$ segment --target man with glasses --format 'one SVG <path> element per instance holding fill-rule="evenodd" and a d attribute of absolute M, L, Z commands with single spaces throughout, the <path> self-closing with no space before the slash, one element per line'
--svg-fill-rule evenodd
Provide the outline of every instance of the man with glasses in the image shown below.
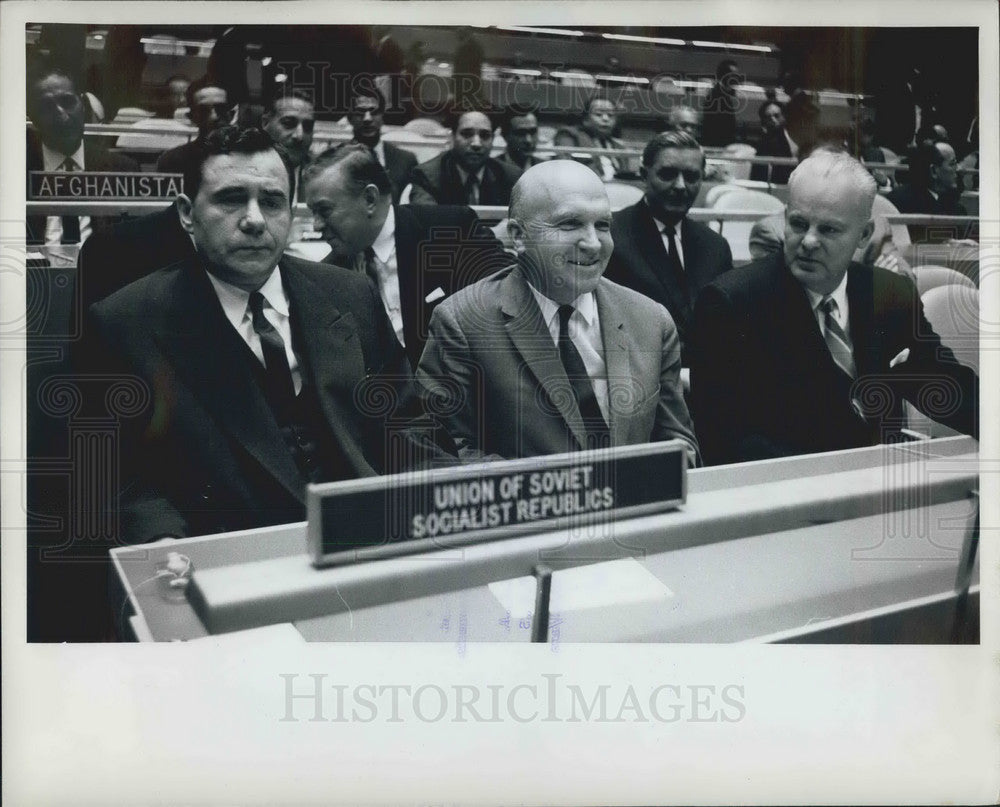
<path fill-rule="evenodd" d="M 687 369 L 690 361 L 688 341 L 695 298 L 700 290 L 722 273 L 732 269 L 732 253 L 726 240 L 706 225 L 687 218 L 687 214 L 698 195 L 705 170 L 705 155 L 697 141 L 684 131 L 667 131 L 657 135 L 644 147 L 642 172 L 646 185 L 644 198 L 613 215 L 612 231 L 615 247 L 606 275 L 609 279 L 640 292 L 664 305 L 675 321 L 681 344 L 682 365 Z"/>
<path fill-rule="evenodd" d="M 401 193 L 408 183 L 410 174 L 418 163 L 416 156 L 411 152 L 380 139 L 386 105 L 385 99 L 377 88 L 358 88 L 352 96 L 347 117 L 352 129 L 355 142 L 366 146 L 373 151 L 377 160 L 384 168 L 392 185 L 392 200 L 395 205 L 399 203 Z"/>
<path fill-rule="evenodd" d="M 165 151 L 157 161 L 156 170 L 163 173 L 186 173 L 190 165 L 199 159 L 201 144 L 209 133 L 232 122 L 233 113 L 232 105 L 228 103 L 226 89 L 214 83 L 214 79 L 205 76 L 189 84 L 185 94 L 188 107 L 188 119 L 198 128 L 198 136 L 192 141 Z"/>
<path fill-rule="evenodd" d="M 493 143 L 494 124 L 486 114 L 480 111 L 457 111 L 448 116 L 452 137 L 451 148 L 434 158 L 417 166 L 411 173 L 412 190 L 410 204 L 489 205 L 509 205 L 511 189 L 522 172 L 512 166 L 498 161 L 490 156 Z"/>

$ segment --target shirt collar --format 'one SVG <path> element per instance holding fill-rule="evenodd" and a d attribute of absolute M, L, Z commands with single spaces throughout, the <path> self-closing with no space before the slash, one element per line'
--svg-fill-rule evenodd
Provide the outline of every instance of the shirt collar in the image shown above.
<path fill-rule="evenodd" d="M 666 229 L 669 225 L 657 217 L 647 198 L 643 195 L 643 202 L 647 207 L 660 233 L 663 234 Z M 681 228 L 684 217 L 682 217 L 674 224 L 674 228 L 677 239 L 679 240 L 681 236 Z"/>
<path fill-rule="evenodd" d="M 463 184 L 468 180 L 469 174 L 463 167 L 456 162 L 455 165 Z M 476 174 L 476 180 L 478 184 L 482 184 L 483 177 L 485 170 L 485 164 Z"/>
<path fill-rule="evenodd" d="M 807 288 L 805 290 L 810 302 L 812 310 L 815 311 L 823 300 L 827 297 L 832 297 L 836 303 L 839 311 L 845 314 L 848 310 L 847 305 L 847 271 L 835 290 L 830 295 L 821 295 Z"/>
<path fill-rule="evenodd" d="M 48 172 L 56 171 L 60 170 L 67 157 L 71 158 L 80 171 L 85 169 L 83 140 L 77 149 L 73 154 L 67 155 L 51 149 L 43 143 L 42 145 L 43 163 L 44 170 Z"/>
<path fill-rule="evenodd" d="M 588 292 L 579 296 L 571 303 L 589 327 L 592 325 L 597 312 L 596 302 L 594 292 Z M 553 301 L 535 288 L 530 282 L 526 281 L 541 310 L 544 320 L 547 325 L 558 315 L 559 304 Z"/>
<path fill-rule="evenodd" d="M 376 156 L 380 164 L 385 165 L 385 152 L 383 140 L 379 139 L 379 140 L 372 149 Z"/>
<path fill-rule="evenodd" d="M 244 290 L 218 278 L 210 272 L 206 273 L 217 295 L 226 317 L 234 327 L 238 329 L 247 314 L 250 292 Z M 280 271 L 277 265 L 267 280 L 259 290 L 269 305 L 285 318 L 289 316 L 289 304 L 282 285 Z"/>
<path fill-rule="evenodd" d="M 390 204 L 387 216 L 380 231 L 372 245 L 372 248 L 377 258 L 384 264 L 389 262 L 395 250 L 395 225 L 394 206 Z"/>

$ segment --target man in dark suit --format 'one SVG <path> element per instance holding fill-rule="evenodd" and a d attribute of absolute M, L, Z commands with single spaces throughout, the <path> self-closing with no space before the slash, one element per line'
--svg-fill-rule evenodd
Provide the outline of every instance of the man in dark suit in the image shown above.
<path fill-rule="evenodd" d="M 606 274 L 607 278 L 652 298 L 666 307 L 676 324 L 681 345 L 682 364 L 687 369 L 690 365 L 688 344 L 694 302 L 699 291 L 718 276 L 732 268 L 732 253 L 727 241 L 705 224 L 690 220 L 685 216 L 699 194 L 706 164 L 703 150 L 689 134 L 679 131 L 667 131 L 654 136 L 644 148 L 642 173 L 646 183 L 644 199 L 615 213 L 611 224 L 615 247 Z"/>
<path fill-rule="evenodd" d="M 534 155 L 537 144 L 538 126 L 535 106 L 520 105 L 514 104 L 505 109 L 500 121 L 500 131 L 506 143 L 506 150 L 496 158 L 499 162 L 508 164 L 521 172 L 542 161 Z"/>
<path fill-rule="evenodd" d="M 766 157 L 797 158 L 799 150 L 798 146 L 791 138 L 787 131 L 785 123 L 784 107 L 777 101 L 772 99 L 764 102 L 757 110 L 761 125 L 761 135 L 756 144 L 756 157 Z M 768 182 L 772 184 L 786 184 L 791 173 L 792 166 L 784 165 L 775 165 L 755 164 L 751 167 L 750 180 Z"/>
<path fill-rule="evenodd" d="M 955 152 L 951 145 L 942 141 L 924 140 L 912 151 L 909 162 L 908 181 L 887 194 L 887 198 L 896 206 L 900 213 L 957 216 L 964 216 L 968 213 L 959 200 L 961 192 L 958 181 L 958 164 Z M 916 244 L 927 243 L 939 243 L 950 238 L 978 238 L 977 234 L 964 228 L 959 231 L 942 226 L 908 225 L 911 241 Z"/>
<path fill-rule="evenodd" d="M 669 314 L 660 304 L 602 277 L 612 250 L 610 204 L 602 182 L 588 167 L 560 159 L 529 168 L 513 189 L 509 228 L 518 256 L 516 264 L 456 293 L 435 309 L 417 377 L 454 440 L 463 459 L 527 457 L 589 448 L 637 444 L 678 438 L 686 443 L 694 463 L 698 447 L 679 382 L 680 354 L 676 331 Z"/>
<path fill-rule="evenodd" d="M 85 105 L 72 77 L 61 69 L 45 61 L 30 66 L 27 78 L 27 111 L 35 129 L 27 132 L 26 149 L 26 171 L 66 172 L 70 171 L 139 172 L 139 166 L 130 158 L 105 151 L 96 143 L 84 138 Z M 110 226 L 110 221 L 84 216 L 28 216 L 26 222 L 28 244 L 46 244 L 58 251 L 59 245 L 73 245 L 85 242 L 92 231 Z"/>
<path fill-rule="evenodd" d="M 197 127 L 198 135 L 194 140 L 168 150 L 161 154 L 156 165 L 156 171 L 164 173 L 185 173 L 192 163 L 199 160 L 198 148 L 209 133 L 231 122 L 233 115 L 232 105 L 228 100 L 227 90 L 208 76 L 203 76 L 190 84 L 185 93 L 188 106 L 188 116 L 191 123 Z"/>
<path fill-rule="evenodd" d="M 140 279 L 91 308 L 81 358 L 84 373 L 131 374 L 141 380 L 133 403 L 140 416 L 123 421 L 122 449 L 121 538 L 128 541 L 206 534 L 295 521 L 304 518 L 305 483 L 365 477 L 394 470 L 440 454 L 413 430 L 395 428 L 414 399 L 410 372 L 372 285 L 354 272 L 282 256 L 291 221 L 292 168 L 262 130 L 224 127 L 205 138 L 203 163 L 177 201 L 181 225 L 193 238 L 197 255 Z M 391 412 L 379 404 L 391 398 Z"/>
<path fill-rule="evenodd" d="M 380 139 L 386 105 L 385 99 L 377 89 L 360 87 L 352 95 L 348 119 L 354 133 L 354 142 L 362 144 L 372 149 L 378 161 L 384 168 L 392 184 L 392 202 L 398 204 L 402 192 L 409 183 L 410 174 L 418 163 L 416 156 L 412 152 Z"/>
<path fill-rule="evenodd" d="M 284 94 L 276 94 L 267 112 L 263 115 L 261 124 L 263 129 L 271 136 L 273 141 L 284 149 L 287 157 L 296 171 L 296 190 L 298 194 L 301 177 L 301 171 L 310 160 L 315 120 L 314 103 L 303 91 L 292 89 Z"/>
<path fill-rule="evenodd" d="M 861 164 L 846 154 L 818 150 L 798 166 L 790 178 L 783 253 L 725 273 L 703 290 L 696 305 L 691 383 L 698 435 L 706 464 L 717 464 L 852 448 L 896 440 L 905 424 L 903 398 L 932 418 L 968 434 L 978 434 L 978 381 L 974 372 L 958 363 L 927 322 L 914 285 L 904 277 L 878 267 L 866 267 L 851 261 L 854 253 L 872 234 L 871 204 L 876 192 L 875 182 Z"/>
<path fill-rule="evenodd" d="M 452 132 L 452 146 L 435 158 L 420 164 L 412 171 L 410 179 L 412 186 L 410 203 L 416 205 L 444 204 L 449 205 L 509 205 L 510 192 L 521 172 L 512 166 L 499 162 L 490 156 L 493 140 L 494 124 L 485 113 L 476 111 L 450 113 L 448 125 Z"/>
<path fill-rule="evenodd" d="M 387 176 L 369 148 L 356 144 L 347 144 L 329 149 L 318 156 L 304 174 L 304 197 L 315 217 L 314 228 L 322 233 L 332 250 L 326 261 L 355 268 L 373 278 L 397 337 L 415 368 L 423 348 L 433 307 L 459 289 L 510 264 L 499 242 L 468 207 L 394 205 Z"/>

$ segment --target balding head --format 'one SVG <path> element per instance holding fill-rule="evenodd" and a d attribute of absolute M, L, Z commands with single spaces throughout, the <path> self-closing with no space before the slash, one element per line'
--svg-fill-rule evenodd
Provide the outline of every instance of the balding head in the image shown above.
<path fill-rule="evenodd" d="M 613 247 L 610 231 L 611 215 L 610 204 L 603 183 L 590 169 L 575 162 L 560 160 L 540 164 L 529 168 L 515 184 L 511 197 L 509 230 L 525 276 L 537 290 L 559 304 L 570 303 L 583 294 L 593 292 L 604 272 Z"/>

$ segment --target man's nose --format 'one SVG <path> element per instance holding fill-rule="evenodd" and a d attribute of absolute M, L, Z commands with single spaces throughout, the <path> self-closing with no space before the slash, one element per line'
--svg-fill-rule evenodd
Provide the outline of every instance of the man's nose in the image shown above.
<path fill-rule="evenodd" d="M 591 224 L 584 228 L 578 244 L 581 249 L 586 249 L 593 250 L 600 249 L 601 245 L 601 241 L 595 226 Z"/>
<path fill-rule="evenodd" d="M 362 116 L 362 120 L 365 122 L 371 122 L 373 119 L 373 114 L 371 110 L 364 110 Z"/>
<path fill-rule="evenodd" d="M 819 243 L 818 235 L 815 228 L 810 227 L 804 235 L 801 244 L 807 249 L 811 250 L 817 247 Z"/>
<path fill-rule="evenodd" d="M 252 199 L 248 202 L 243 216 L 240 222 L 242 229 L 247 232 L 257 232 L 263 229 L 265 223 L 265 219 L 263 214 L 256 199 Z"/>

